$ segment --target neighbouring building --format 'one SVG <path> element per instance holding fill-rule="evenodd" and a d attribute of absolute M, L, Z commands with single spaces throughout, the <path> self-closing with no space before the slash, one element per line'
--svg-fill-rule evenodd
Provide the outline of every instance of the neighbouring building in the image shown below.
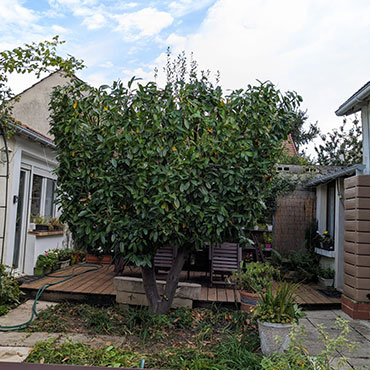
<path fill-rule="evenodd" d="M 5 239 L 0 239 L 1 257 L 1 263 L 14 267 L 18 272 L 31 275 L 38 255 L 49 249 L 64 247 L 66 240 L 65 232 L 34 231 L 32 227 L 32 216 L 40 215 L 47 217 L 54 217 L 58 215 L 58 210 L 54 202 L 55 196 L 56 177 L 53 172 L 57 165 L 54 142 L 49 133 L 49 113 L 48 109 L 52 88 L 66 83 L 66 79 L 60 72 L 55 72 L 21 93 L 14 104 L 13 113 L 15 133 L 7 140 L 9 164 L 7 169 L 7 159 L 5 148 L 4 136 L 0 136 L 0 235 Z"/>

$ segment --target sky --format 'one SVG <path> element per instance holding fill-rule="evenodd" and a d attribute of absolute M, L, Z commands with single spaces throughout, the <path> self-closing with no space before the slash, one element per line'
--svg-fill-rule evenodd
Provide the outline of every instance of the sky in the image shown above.
<path fill-rule="evenodd" d="M 146 81 L 153 80 L 155 66 L 162 70 L 168 46 L 174 55 L 184 50 L 189 56 L 192 51 L 201 69 L 209 69 L 213 72 L 220 71 L 221 77 L 220 82 L 224 90 L 244 88 L 259 81 L 271 80 L 281 91 L 293 90 L 303 97 L 302 109 L 307 110 L 308 122 L 318 122 L 321 132 L 327 132 L 341 125 L 342 119 L 335 116 L 334 111 L 349 97 L 370 79 L 369 67 L 370 63 L 370 1 L 365 0 L 151 0 L 0 0 L 0 50 L 7 50 L 33 41 L 38 42 L 58 35 L 67 42 L 58 49 L 62 55 L 70 54 L 85 61 L 86 69 L 78 73 L 79 77 L 92 85 L 109 84 L 118 79 L 128 81 L 133 76 L 141 77 Z M 11 78 L 11 86 L 15 92 L 20 92 L 34 82 L 33 76 L 24 76 Z"/>

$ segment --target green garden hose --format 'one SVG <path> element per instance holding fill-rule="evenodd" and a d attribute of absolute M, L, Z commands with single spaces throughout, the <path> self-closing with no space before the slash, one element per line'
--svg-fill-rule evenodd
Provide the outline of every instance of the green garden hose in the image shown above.
<path fill-rule="evenodd" d="M 9 332 L 13 331 L 22 330 L 26 328 L 33 320 L 35 316 L 37 316 L 36 306 L 39 299 L 43 293 L 48 287 L 56 285 L 66 281 L 72 278 L 83 274 L 92 271 L 98 270 L 102 268 L 102 265 L 92 264 L 88 264 L 84 263 L 75 266 L 72 271 L 72 274 L 68 275 L 50 276 L 47 277 L 58 278 L 62 278 L 64 279 L 51 283 L 46 283 L 41 286 L 37 292 L 32 308 L 31 316 L 29 320 L 23 323 L 15 325 L 9 326 L 0 326 L 0 332 Z M 75 273 L 75 267 L 86 267 L 90 266 L 92 267 L 84 271 L 78 272 L 80 273 Z"/>

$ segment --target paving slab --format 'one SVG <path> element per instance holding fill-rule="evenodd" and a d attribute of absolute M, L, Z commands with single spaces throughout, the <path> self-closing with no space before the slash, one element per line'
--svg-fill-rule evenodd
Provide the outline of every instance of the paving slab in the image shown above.
<path fill-rule="evenodd" d="M 0 333 L 0 346 L 29 347 L 33 347 L 37 342 L 41 341 L 45 341 L 55 337 L 57 343 L 62 343 L 68 340 L 75 342 L 81 342 L 93 346 L 102 346 L 108 344 L 106 343 L 112 344 L 120 348 L 128 342 L 124 336 L 95 335 L 75 334 L 54 333 L 40 332 L 35 333 L 13 332 L 7 332 L 5 333 Z"/>
<path fill-rule="evenodd" d="M 29 347 L 12 347 L 6 346 L 8 347 L 0 347 L 0 362 L 22 362 L 26 359 L 32 349 Z M 0 367 L 1 369 L 1 364 Z"/>
<path fill-rule="evenodd" d="M 307 335 L 304 341 L 305 346 L 309 350 L 311 354 L 315 355 L 323 349 L 323 345 L 320 341 L 320 335 L 318 332 L 317 327 L 320 323 L 324 325 L 330 337 L 334 337 L 340 333 L 340 329 L 335 328 L 335 322 L 336 318 L 340 317 L 347 320 L 349 325 L 349 332 L 346 337 L 351 345 L 352 343 L 355 347 L 353 351 L 346 349 L 340 350 L 335 356 L 333 362 L 335 365 L 341 356 L 347 357 L 347 365 L 343 366 L 339 369 L 354 369 L 354 368 L 370 370 L 370 322 L 365 320 L 354 320 L 340 310 L 329 310 L 327 311 L 308 311 L 305 319 L 300 321 L 306 325 L 306 331 Z"/>
<path fill-rule="evenodd" d="M 25 322 L 30 319 L 32 312 L 32 308 L 35 300 L 29 300 L 10 311 L 5 315 L 0 317 L 0 326 L 11 326 L 21 324 Z M 48 307 L 53 306 L 57 304 L 56 302 L 38 301 L 36 307 L 36 311 L 39 312 L 47 308 Z"/>

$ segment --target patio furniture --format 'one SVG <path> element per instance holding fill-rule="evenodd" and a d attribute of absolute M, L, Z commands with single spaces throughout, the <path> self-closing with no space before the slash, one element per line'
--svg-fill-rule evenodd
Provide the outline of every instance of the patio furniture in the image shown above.
<path fill-rule="evenodd" d="M 156 270 L 169 270 L 172 266 L 177 253 L 177 249 L 172 246 L 165 246 L 160 248 L 159 248 L 156 253 L 154 259 L 154 265 Z"/>
<path fill-rule="evenodd" d="M 224 275 L 230 275 L 234 271 L 238 271 L 240 267 L 241 255 L 241 249 L 237 243 L 231 243 L 225 242 L 219 245 L 215 245 L 211 246 L 211 286 L 214 284 L 225 284 Z M 221 279 L 217 279 L 217 275 L 221 275 Z"/>

